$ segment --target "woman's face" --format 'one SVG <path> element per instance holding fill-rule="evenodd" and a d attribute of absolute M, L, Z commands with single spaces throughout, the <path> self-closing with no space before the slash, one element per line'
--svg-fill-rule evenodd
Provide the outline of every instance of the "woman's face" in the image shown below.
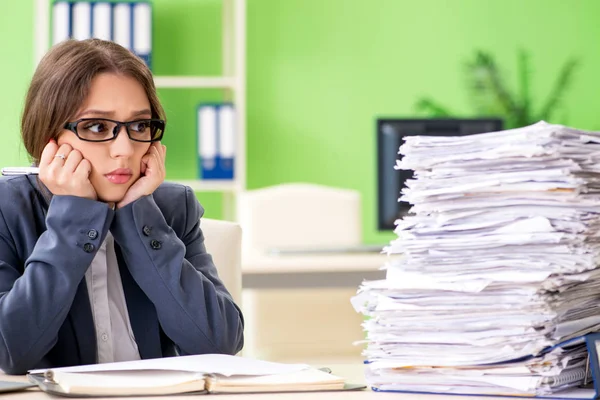
<path fill-rule="evenodd" d="M 59 135 L 57 141 L 58 145 L 69 144 L 72 148 L 80 151 L 85 159 L 89 161 L 92 167 L 89 178 L 96 191 L 99 200 L 107 202 L 117 202 L 121 200 L 129 188 L 140 176 L 141 160 L 150 147 L 150 143 L 138 142 L 130 140 L 124 126 L 114 140 L 103 142 L 91 142 L 80 140 L 74 132 L 64 129 Z M 92 81 L 89 93 L 81 107 L 69 122 L 75 121 L 83 118 L 104 118 L 124 122 L 152 117 L 149 100 L 142 85 L 132 77 L 111 73 L 100 73 Z"/>

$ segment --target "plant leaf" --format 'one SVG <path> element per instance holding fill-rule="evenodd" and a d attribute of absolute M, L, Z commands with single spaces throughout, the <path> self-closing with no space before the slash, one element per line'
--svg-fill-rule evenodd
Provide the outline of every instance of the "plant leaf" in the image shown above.
<path fill-rule="evenodd" d="M 579 64 L 578 60 L 574 58 L 570 58 L 564 65 L 556 81 L 547 101 L 541 109 L 538 120 L 544 120 L 550 122 L 551 117 L 559 105 L 574 76 L 575 71 Z"/>
<path fill-rule="evenodd" d="M 532 121 L 530 118 L 531 109 L 530 86 L 530 77 L 531 73 L 530 66 L 530 60 L 529 53 L 522 49 L 519 51 L 518 62 L 519 86 L 519 98 L 518 102 L 520 111 L 516 121 L 518 125 L 523 126 L 531 124 L 538 121 Z"/>
<path fill-rule="evenodd" d="M 466 64 L 466 69 L 467 85 L 470 91 L 471 99 L 476 111 L 481 115 L 502 115 L 505 119 L 508 126 L 513 125 L 520 111 L 518 104 L 514 100 L 509 90 L 505 85 L 495 61 L 492 55 L 481 50 L 476 52 L 474 60 Z"/>
<path fill-rule="evenodd" d="M 436 101 L 428 97 L 423 97 L 416 102 L 415 107 L 418 111 L 423 112 L 427 114 L 431 117 L 449 117 L 453 114 L 450 110 Z"/>

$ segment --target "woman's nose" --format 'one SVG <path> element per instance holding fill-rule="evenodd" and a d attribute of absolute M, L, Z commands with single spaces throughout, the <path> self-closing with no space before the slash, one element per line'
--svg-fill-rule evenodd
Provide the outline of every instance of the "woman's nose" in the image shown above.
<path fill-rule="evenodd" d="M 130 156 L 133 152 L 133 144 L 128 135 L 125 126 L 121 126 L 117 134 L 116 138 L 112 141 L 111 146 L 111 156 L 115 157 L 124 156 Z"/>

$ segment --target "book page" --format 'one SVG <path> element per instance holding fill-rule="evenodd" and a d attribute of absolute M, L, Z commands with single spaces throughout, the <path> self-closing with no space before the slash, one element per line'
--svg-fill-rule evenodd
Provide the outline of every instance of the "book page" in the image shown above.
<path fill-rule="evenodd" d="M 122 371 L 143 370 L 164 370 L 193 372 L 207 374 L 216 374 L 225 376 L 238 375 L 272 375 L 299 371 L 310 368 L 307 364 L 287 364 L 270 362 L 235 356 L 216 354 L 208 354 L 204 355 L 196 355 L 153 359 L 113 363 L 95 364 L 90 365 L 59 368 L 53 368 L 52 371 L 73 372 Z M 44 372 L 48 369 L 41 369 L 28 372 L 31 374 Z"/>
<path fill-rule="evenodd" d="M 292 390 L 296 391 L 323 390 L 339 390 L 344 387 L 345 379 L 322 371 L 317 369 L 312 368 L 300 371 L 266 376 L 232 376 L 228 377 L 218 376 L 208 376 L 205 378 L 206 382 L 206 388 L 211 392 L 255 392 L 278 391 L 288 391 Z"/>
<path fill-rule="evenodd" d="M 52 371 L 50 380 L 61 387 L 65 393 L 91 395 L 160 395 L 200 391 L 205 389 L 204 377 L 201 373 L 173 371 L 132 371 L 75 373 L 59 371 Z"/>

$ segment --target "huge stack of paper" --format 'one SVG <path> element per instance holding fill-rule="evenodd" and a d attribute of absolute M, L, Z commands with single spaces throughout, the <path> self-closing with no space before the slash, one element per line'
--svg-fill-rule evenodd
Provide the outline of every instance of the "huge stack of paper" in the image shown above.
<path fill-rule="evenodd" d="M 580 336 L 600 329 L 600 134 L 541 122 L 525 128 L 461 137 L 407 137 L 399 152 L 404 155 L 396 168 L 415 170 L 415 179 L 409 181 L 400 199 L 412 203 L 411 214 L 397 222 L 397 238 L 384 250 L 397 256 L 390 256 L 386 280 L 364 282 L 353 302 L 356 309 L 366 315 L 366 375 L 369 385 L 381 390 L 522 395 L 545 395 L 582 384 L 589 379 L 586 348 Z"/>

